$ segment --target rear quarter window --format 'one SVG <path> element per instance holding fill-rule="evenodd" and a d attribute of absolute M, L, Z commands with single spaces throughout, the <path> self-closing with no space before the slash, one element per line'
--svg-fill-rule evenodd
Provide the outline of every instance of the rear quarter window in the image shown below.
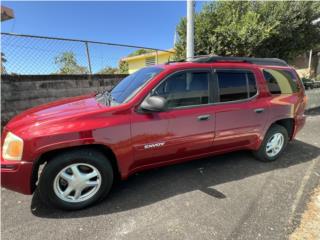
<path fill-rule="evenodd" d="M 269 90 L 271 94 L 290 94 L 298 92 L 299 88 L 299 85 L 298 85 L 296 76 L 290 71 L 289 70 L 269 69 L 264 69 L 263 71 L 264 77 L 267 83 Z"/>

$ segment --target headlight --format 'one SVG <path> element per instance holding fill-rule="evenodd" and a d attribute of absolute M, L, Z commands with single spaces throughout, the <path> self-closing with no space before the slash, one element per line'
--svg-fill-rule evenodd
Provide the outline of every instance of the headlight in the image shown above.
<path fill-rule="evenodd" d="M 2 152 L 2 156 L 4 160 L 14 160 L 18 161 L 21 160 L 23 151 L 23 140 L 19 137 L 10 132 L 8 132 L 4 141 Z"/>

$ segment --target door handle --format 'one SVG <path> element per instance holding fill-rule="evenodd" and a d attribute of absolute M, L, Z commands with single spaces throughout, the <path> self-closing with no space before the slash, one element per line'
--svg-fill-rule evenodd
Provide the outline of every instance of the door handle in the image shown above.
<path fill-rule="evenodd" d="M 265 109 L 263 108 L 258 108 L 254 110 L 256 114 L 257 113 L 261 113 L 264 112 Z"/>
<path fill-rule="evenodd" d="M 212 116 L 208 114 L 206 115 L 202 115 L 197 117 L 198 119 L 198 121 L 205 121 L 210 119 L 211 117 Z"/>

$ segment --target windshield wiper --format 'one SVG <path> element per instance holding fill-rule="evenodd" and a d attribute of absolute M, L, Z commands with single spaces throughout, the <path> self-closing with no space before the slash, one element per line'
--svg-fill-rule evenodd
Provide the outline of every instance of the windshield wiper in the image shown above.
<path fill-rule="evenodd" d="M 106 96 L 106 101 L 107 101 L 109 106 L 111 106 L 111 105 L 113 98 L 110 92 L 108 92 L 108 94 Z"/>
<path fill-rule="evenodd" d="M 110 105 L 112 100 L 112 98 L 111 94 L 108 90 L 104 90 L 106 91 L 99 93 L 96 95 L 96 99 L 100 102 L 106 105 Z"/>
<path fill-rule="evenodd" d="M 110 106 L 111 102 L 111 97 L 112 99 L 111 94 L 107 89 L 106 91 L 104 91 L 101 95 L 105 100 L 106 98 L 105 104 Z"/>
<path fill-rule="evenodd" d="M 117 103 L 111 93 L 112 92 L 110 92 L 106 90 L 103 94 L 102 96 L 106 98 L 106 104 L 110 106 L 111 106 L 112 102 L 113 102 Z"/>

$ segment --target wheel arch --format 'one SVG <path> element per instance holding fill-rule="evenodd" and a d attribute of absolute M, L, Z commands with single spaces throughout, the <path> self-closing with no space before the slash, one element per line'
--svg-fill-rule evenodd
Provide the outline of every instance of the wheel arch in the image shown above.
<path fill-rule="evenodd" d="M 282 126 L 287 130 L 289 139 L 291 140 L 293 137 L 294 131 L 294 127 L 295 123 L 294 118 L 283 118 L 285 119 L 280 119 L 275 121 L 271 124 L 269 128 L 276 124 Z"/>
<path fill-rule="evenodd" d="M 105 145 L 99 144 L 91 144 L 87 145 L 83 145 L 57 149 L 46 152 L 40 155 L 33 165 L 33 169 L 31 177 L 31 191 L 34 192 L 35 188 L 36 188 L 39 177 L 40 171 L 41 166 L 43 166 L 49 162 L 54 157 L 66 151 L 81 149 L 95 150 L 100 152 L 104 154 L 111 164 L 113 169 L 114 175 L 117 179 L 119 179 L 121 175 L 120 170 L 116 156 L 111 148 Z"/>

